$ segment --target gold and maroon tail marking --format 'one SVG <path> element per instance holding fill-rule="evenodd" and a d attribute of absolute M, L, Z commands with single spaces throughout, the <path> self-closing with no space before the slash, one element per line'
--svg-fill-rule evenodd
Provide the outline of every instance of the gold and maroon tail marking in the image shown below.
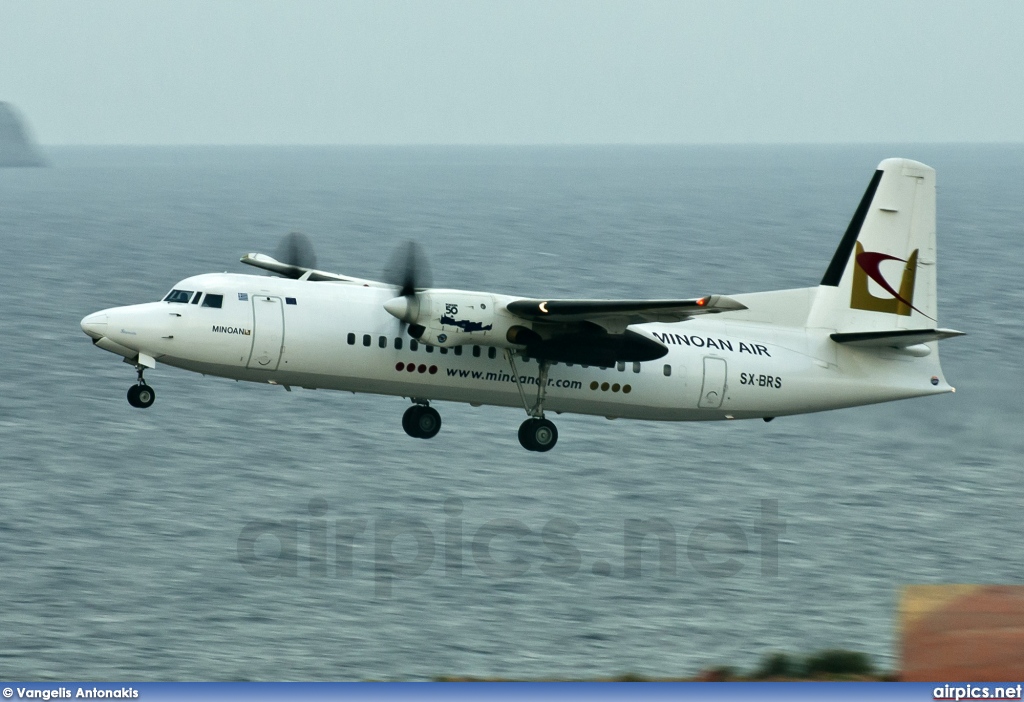
<path fill-rule="evenodd" d="M 925 314 L 913 306 L 913 299 L 919 249 L 915 249 L 907 260 L 877 252 L 866 252 L 859 241 L 856 245 L 854 273 L 850 306 L 854 309 L 882 312 L 904 316 L 910 316 L 912 310 Z M 906 262 L 904 268 L 898 292 L 889 284 L 880 271 L 880 264 L 887 260 Z M 890 294 L 893 298 L 879 298 L 872 294 L 867 287 L 869 278 Z"/>

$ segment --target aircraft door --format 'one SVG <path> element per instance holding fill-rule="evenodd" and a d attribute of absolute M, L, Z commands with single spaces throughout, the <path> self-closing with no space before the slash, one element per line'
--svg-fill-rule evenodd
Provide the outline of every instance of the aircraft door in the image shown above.
<path fill-rule="evenodd" d="M 281 298 L 262 295 L 251 295 L 254 313 L 253 346 L 248 364 L 248 368 L 271 370 L 276 370 L 280 361 L 284 334 L 284 326 L 282 302 Z"/>
<path fill-rule="evenodd" d="M 715 409 L 721 407 L 725 395 L 727 375 L 727 364 L 725 359 L 714 357 L 704 357 L 704 376 L 698 408 L 704 408 Z"/>

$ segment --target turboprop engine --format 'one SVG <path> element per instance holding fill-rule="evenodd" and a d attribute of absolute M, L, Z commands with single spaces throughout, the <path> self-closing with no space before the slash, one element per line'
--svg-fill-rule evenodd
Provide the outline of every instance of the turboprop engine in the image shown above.
<path fill-rule="evenodd" d="M 506 335 L 509 327 L 517 322 L 511 315 L 497 313 L 494 295 L 452 290 L 431 290 L 394 298 L 383 304 L 386 310 L 400 320 L 409 324 L 409 334 L 426 344 L 443 347 L 451 347 L 468 344 L 507 346 Z"/>

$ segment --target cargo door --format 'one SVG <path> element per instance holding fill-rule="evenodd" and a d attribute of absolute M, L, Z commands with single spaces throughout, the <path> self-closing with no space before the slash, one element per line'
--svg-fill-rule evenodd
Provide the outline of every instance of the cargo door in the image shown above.
<path fill-rule="evenodd" d="M 721 407 L 725 395 L 727 374 L 727 364 L 725 359 L 714 357 L 704 357 L 704 373 L 700 399 L 698 404 L 699 408 L 717 409 Z"/>

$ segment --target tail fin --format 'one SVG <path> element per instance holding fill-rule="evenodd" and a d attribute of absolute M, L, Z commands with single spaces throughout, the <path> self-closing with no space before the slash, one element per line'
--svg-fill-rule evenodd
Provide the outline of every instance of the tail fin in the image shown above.
<path fill-rule="evenodd" d="M 893 158 L 880 163 L 820 283 L 808 320 L 808 326 L 850 332 L 908 329 L 931 329 L 937 327 L 935 219 L 935 170 L 913 160 Z"/>

